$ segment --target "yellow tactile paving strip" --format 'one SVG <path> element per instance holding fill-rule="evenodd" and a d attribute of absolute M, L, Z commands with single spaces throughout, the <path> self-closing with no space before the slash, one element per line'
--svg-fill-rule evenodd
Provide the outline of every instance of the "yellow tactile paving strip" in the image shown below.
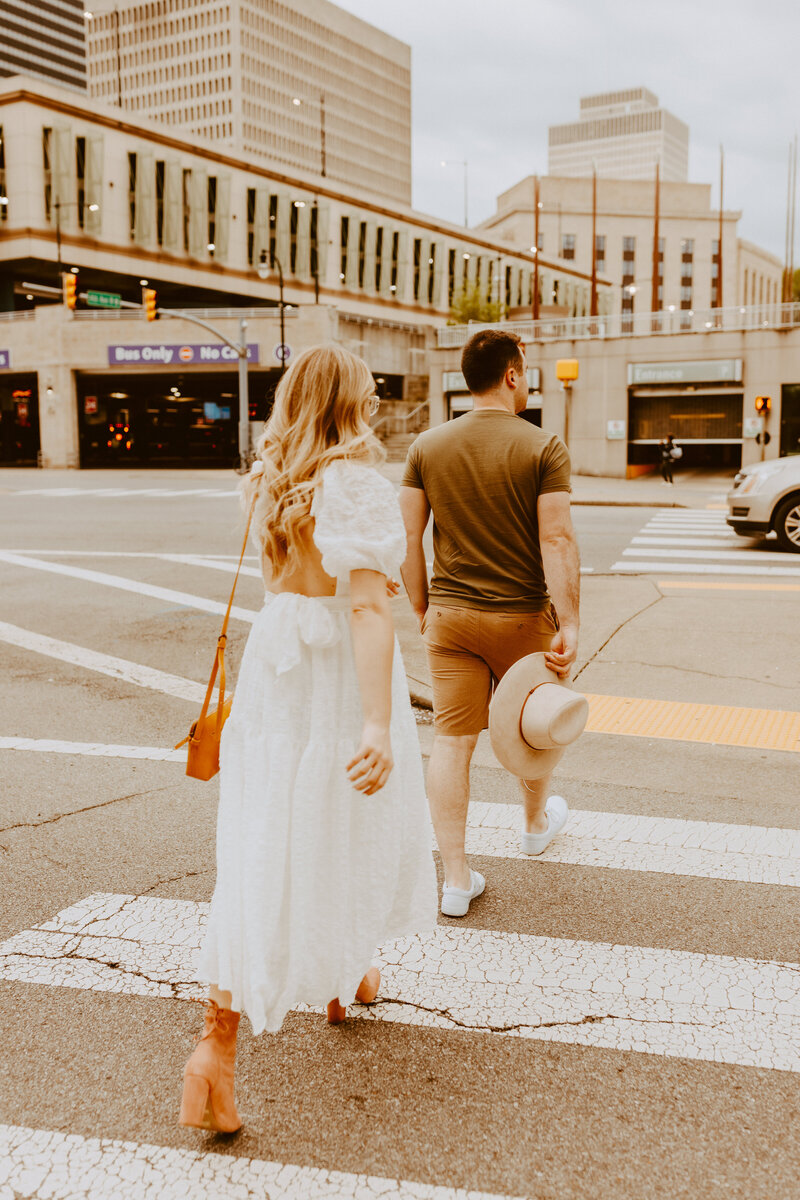
<path fill-rule="evenodd" d="M 794 752 L 800 752 L 800 713 L 614 696 L 587 695 L 590 709 L 586 731 L 629 736 L 656 738 Z"/>

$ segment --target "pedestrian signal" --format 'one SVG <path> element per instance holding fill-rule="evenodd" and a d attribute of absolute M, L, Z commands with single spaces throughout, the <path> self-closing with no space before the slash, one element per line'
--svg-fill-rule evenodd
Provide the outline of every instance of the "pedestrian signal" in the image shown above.
<path fill-rule="evenodd" d="M 755 399 L 755 411 L 761 415 L 766 415 L 770 412 L 771 406 L 771 397 L 767 396 L 757 396 Z"/>
<path fill-rule="evenodd" d="M 73 273 L 65 273 L 62 280 L 63 296 L 63 301 L 68 308 L 74 310 L 76 306 L 77 296 L 77 276 Z"/>
<path fill-rule="evenodd" d="M 143 291 L 143 305 L 145 312 L 146 320 L 153 321 L 157 319 L 157 294 L 154 289 L 146 288 Z"/>

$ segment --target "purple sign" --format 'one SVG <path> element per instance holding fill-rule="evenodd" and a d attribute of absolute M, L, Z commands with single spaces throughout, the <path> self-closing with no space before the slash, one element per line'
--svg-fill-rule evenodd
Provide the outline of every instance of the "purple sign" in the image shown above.
<path fill-rule="evenodd" d="M 9 369 L 11 364 L 10 359 L 10 350 L 6 350 L 0 349 L 0 369 Z"/>
<path fill-rule="evenodd" d="M 108 350 L 108 366 L 133 365 L 194 365 L 238 363 L 238 354 L 227 344 L 168 344 L 160 343 L 143 345 L 109 345 Z M 248 344 L 248 362 L 259 364 L 259 348 L 257 344 Z"/>

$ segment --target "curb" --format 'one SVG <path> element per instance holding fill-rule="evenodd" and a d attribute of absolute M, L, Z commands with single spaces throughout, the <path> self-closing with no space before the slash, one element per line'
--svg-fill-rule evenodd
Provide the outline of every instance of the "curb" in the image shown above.
<path fill-rule="evenodd" d="M 636 500 L 629 501 L 625 500 L 606 500 L 570 499 L 571 507 L 580 506 L 605 506 L 628 507 L 669 508 L 679 508 L 683 509 L 692 507 L 691 505 L 677 501 L 667 502 Z"/>

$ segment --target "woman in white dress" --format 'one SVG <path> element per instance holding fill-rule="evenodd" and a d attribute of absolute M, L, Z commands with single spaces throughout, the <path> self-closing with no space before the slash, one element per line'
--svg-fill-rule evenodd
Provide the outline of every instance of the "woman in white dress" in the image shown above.
<path fill-rule="evenodd" d="M 374 468 L 386 457 L 368 423 L 375 399 L 373 379 L 365 363 L 338 346 L 323 346 L 301 354 L 282 380 L 244 492 L 248 506 L 257 490 L 252 527 L 260 550 L 267 595 L 246 642 L 231 713 L 222 734 L 216 884 L 197 970 L 198 978 L 210 984 L 204 1029 L 185 1069 L 180 1123 L 229 1133 L 241 1127 L 232 1092 L 239 1013 L 246 1012 L 254 1033 L 279 1030 L 286 1013 L 298 1004 L 326 1007 L 332 1024 L 343 1020 L 348 1003 L 375 1001 L 380 975 L 370 962 L 378 944 L 435 928 L 437 906 L 436 881 L 418 735 L 388 598 L 406 553 L 405 529 L 393 485 Z"/>

